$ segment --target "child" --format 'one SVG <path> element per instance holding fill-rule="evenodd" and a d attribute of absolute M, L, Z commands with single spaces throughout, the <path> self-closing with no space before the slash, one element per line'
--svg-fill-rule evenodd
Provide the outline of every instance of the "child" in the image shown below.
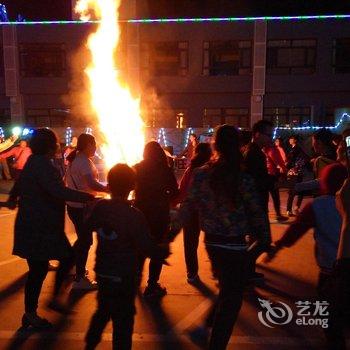
<path fill-rule="evenodd" d="M 135 309 L 134 301 L 136 293 L 137 259 L 140 253 L 163 260 L 169 255 L 168 248 L 162 248 L 156 245 L 149 236 L 149 230 L 144 215 L 127 201 L 129 194 L 135 187 L 135 172 L 125 164 L 117 164 L 109 171 L 108 180 L 112 198 L 99 201 L 93 210 L 87 223 L 89 227 L 97 232 L 98 243 L 97 245 L 95 270 L 98 284 L 97 309 L 91 320 L 89 329 L 86 336 L 86 349 L 94 349 L 100 341 L 102 333 L 111 317 L 113 324 L 113 349 L 131 349 Z"/>
<path fill-rule="evenodd" d="M 279 250 L 284 247 L 290 247 L 311 228 L 314 228 L 315 250 L 317 263 L 320 270 L 317 288 L 319 297 L 330 302 L 330 307 L 329 326 L 325 330 L 325 334 L 330 345 L 335 349 L 341 348 L 338 329 L 335 325 L 334 318 L 332 311 L 334 299 L 334 277 L 332 273 L 333 266 L 336 260 L 342 221 L 336 206 L 335 195 L 342 185 L 347 176 L 347 170 L 341 163 L 335 163 L 325 167 L 321 172 L 320 183 L 323 195 L 316 198 L 302 209 L 295 222 L 290 225 L 280 240 L 274 243 L 275 247 L 269 254 L 269 260 Z"/>

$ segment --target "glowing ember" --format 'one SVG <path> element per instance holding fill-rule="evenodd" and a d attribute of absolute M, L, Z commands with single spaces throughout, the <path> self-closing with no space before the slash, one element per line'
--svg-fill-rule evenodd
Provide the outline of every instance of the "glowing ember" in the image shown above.
<path fill-rule="evenodd" d="M 120 37 L 120 30 L 118 22 L 118 10 L 121 0 L 79 0 L 75 9 L 80 15 L 82 20 L 90 20 L 89 11 L 93 11 L 100 20 L 97 31 L 89 36 L 87 43 L 93 60 L 85 71 L 90 81 L 91 106 L 98 116 L 99 129 L 104 136 L 104 142 L 102 149 L 108 169 L 119 161 L 132 165 L 141 160 L 144 143 L 144 126 L 140 114 L 140 100 L 133 98 L 130 92 L 121 81 L 114 57 Z"/>

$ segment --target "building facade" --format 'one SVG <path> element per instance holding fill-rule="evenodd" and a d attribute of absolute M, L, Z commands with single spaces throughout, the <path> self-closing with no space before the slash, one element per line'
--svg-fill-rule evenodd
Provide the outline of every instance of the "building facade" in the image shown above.
<path fill-rule="evenodd" d="M 263 118 L 271 120 L 277 125 L 334 125 L 334 110 L 350 107 L 350 19 L 314 19 L 308 20 L 237 21 L 161 23 L 123 23 L 122 43 L 117 54 L 123 74 L 136 95 L 140 95 L 144 120 L 148 126 L 172 128 L 181 127 L 214 127 L 222 122 L 248 128 L 257 120 Z M 84 47 L 88 34 L 95 30 L 95 24 L 72 24 L 37 24 L 5 25 L 1 26 L 0 45 L 2 51 L 0 62 L 0 126 L 18 123 L 34 126 L 63 127 L 85 122 L 91 117 L 84 109 L 84 104 L 88 104 L 87 97 L 83 95 L 83 72 L 89 59 Z"/>

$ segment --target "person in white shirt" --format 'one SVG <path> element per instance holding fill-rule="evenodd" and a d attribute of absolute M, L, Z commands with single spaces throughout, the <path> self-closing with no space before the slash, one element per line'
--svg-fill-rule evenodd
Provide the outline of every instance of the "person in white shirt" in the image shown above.
<path fill-rule="evenodd" d="M 99 192 L 108 192 L 108 188 L 98 181 L 98 171 L 91 159 L 95 155 L 96 149 L 96 142 L 94 137 L 89 134 L 81 134 L 78 139 L 77 147 L 67 158 L 69 163 L 66 174 L 66 183 L 69 188 L 90 193 L 95 196 Z M 83 289 L 87 290 L 96 289 L 97 285 L 95 281 L 91 281 L 87 276 L 86 264 L 90 247 L 92 243 L 92 232 L 86 228 L 84 221 L 87 207 L 83 204 L 72 202 L 67 202 L 67 208 L 68 214 L 75 227 L 77 239 L 74 244 L 74 248 L 76 256 L 76 276 L 72 289 Z"/>

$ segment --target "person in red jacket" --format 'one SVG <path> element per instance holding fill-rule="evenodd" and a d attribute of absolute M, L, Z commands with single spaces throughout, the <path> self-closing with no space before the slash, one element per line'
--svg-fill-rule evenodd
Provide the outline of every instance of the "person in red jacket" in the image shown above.
<path fill-rule="evenodd" d="M 198 263 L 197 250 L 198 248 L 200 231 L 198 213 L 194 212 L 191 216 L 191 219 L 184 225 L 183 230 L 184 249 L 187 274 L 187 280 L 190 285 L 199 281 L 198 270 Z M 179 196 L 175 199 L 176 204 L 181 203 L 184 201 L 188 193 L 190 187 L 192 183 L 195 170 L 206 164 L 210 159 L 213 154 L 209 143 L 199 143 L 196 147 L 190 165 L 186 170 L 180 182 L 179 191 Z"/>
<path fill-rule="evenodd" d="M 19 145 L 0 155 L 0 159 L 5 159 L 10 157 L 14 157 L 14 162 L 12 166 L 14 171 L 14 179 L 18 179 L 29 157 L 32 153 L 30 148 L 29 148 L 26 140 L 21 140 Z"/>

